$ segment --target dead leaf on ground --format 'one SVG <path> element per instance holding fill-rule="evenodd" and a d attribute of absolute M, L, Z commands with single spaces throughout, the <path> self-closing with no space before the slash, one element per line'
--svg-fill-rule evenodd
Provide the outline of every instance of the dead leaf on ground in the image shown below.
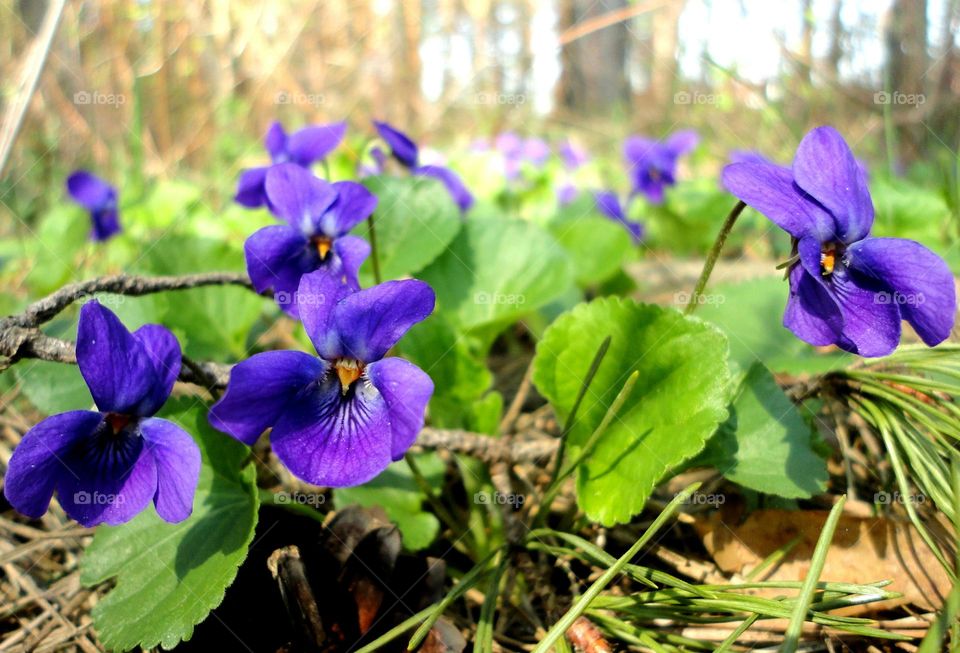
<path fill-rule="evenodd" d="M 825 581 L 867 584 L 882 580 L 893 581 L 884 589 L 904 594 L 901 599 L 847 609 L 843 614 L 858 614 L 877 611 L 908 603 L 924 610 L 938 610 L 951 587 L 947 574 L 911 523 L 882 518 L 862 518 L 843 514 L 836 529 L 821 577 Z M 736 515 L 721 510 L 696 521 L 695 526 L 707 550 L 721 569 L 728 574 L 746 575 L 766 558 L 798 537 L 799 541 L 778 565 L 762 574 L 762 580 L 803 580 L 809 570 L 811 557 L 828 515 L 827 511 L 792 511 L 771 509 L 754 511 L 740 524 Z M 937 541 L 950 541 L 946 533 L 935 524 L 929 527 Z"/>

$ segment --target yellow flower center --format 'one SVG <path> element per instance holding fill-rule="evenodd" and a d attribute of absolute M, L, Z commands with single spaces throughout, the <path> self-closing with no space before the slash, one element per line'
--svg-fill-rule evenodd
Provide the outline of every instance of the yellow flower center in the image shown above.
<path fill-rule="evenodd" d="M 312 239 L 312 242 L 322 260 L 325 259 L 332 247 L 333 242 L 331 238 L 324 236 L 317 236 Z"/>
<path fill-rule="evenodd" d="M 836 262 L 836 247 L 831 244 L 826 244 L 821 253 L 820 260 L 822 275 L 825 277 L 833 273 Z"/>
<path fill-rule="evenodd" d="M 342 394 L 346 394 L 350 386 L 363 374 L 364 368 L 364 364 L 354 359 L 340 359 L 335 362 L 334 367 L 341 384 Z"/>

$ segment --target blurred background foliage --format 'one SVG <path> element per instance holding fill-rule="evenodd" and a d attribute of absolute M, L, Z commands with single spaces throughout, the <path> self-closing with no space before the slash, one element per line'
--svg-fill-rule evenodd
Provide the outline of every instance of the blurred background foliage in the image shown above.
<path fill-rule="evenodd" d="M 388 119 L 434 147 L 452 153 L 466 151 L 473 140 L 511 129 L 557 138 L 573 137 L 601 157 L 597 183 L 614 184 L 620 169 L 620 142 L 627 133 L 644 132 L 659 138 L 680 125 L 697 127 L 705 139 L 692 165 L 714 175 L 732 149 L 755 149 L 786 162 L 802 134 L 818 123 L 838 126 L 876 174 L 907 174 L 939 187 L 949 208 L 955 211 L 960 71 L 956 39 L 960 10 L 958 0 L 659 0 L 558 0 L 550 3 L 527 0 L 293 0 L 281 3 L 253 0 L 193 2 L 136 0 L 68 2 L 48 61 L 0 189 L 4 210 L 31 224 L 62 184 L 65 169 L 85 165 L 114 177 L 185 178 L 195 181 L 216 210 L 226 204 L 239 169 L 263 161 L 258 143 L 271 119 L 284 119 L 289 126 L 346 119 L 366 133 L 369 117 Z M 0 1 L 0 82 L 5 100 L 17 91 L 19 65 L 41 23 L 46 3 L 29 0 Z M 359 157 L 364 141 L 356 130 L 344 156 Z"/>

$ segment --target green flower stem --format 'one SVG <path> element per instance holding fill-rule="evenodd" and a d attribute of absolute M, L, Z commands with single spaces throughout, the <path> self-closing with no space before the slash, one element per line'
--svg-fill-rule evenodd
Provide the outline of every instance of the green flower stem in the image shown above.
<path fill-rule="evenodd" d="M 705 288 L 724 245 L 726 240 L 736 221 L 746 206 L 744 202 L 739 201 L 728 215 L 706 259 L 702 271 L 688 303 L 684 311 L 687 315 L 691 314 L 699 304 L 699 299 Z"/>
<path fill-rule="evenodd" d="M 368 217 L 369 235 L 371 250 L 371 256 L 373 276 L 376 284 L 380 284 L 382 281 L 379 263 L 375 228 L 374 221 L 374 215 L 372 214 Z"/>

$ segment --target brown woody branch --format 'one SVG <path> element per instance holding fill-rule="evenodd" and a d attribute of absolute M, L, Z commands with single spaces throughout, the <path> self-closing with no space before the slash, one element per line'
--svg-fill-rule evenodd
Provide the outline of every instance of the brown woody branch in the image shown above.
<path fill-rule="evenodd" d="M 22 313 L 0 319 L 0 372 L 20 359 L 32 359 L 72 364 L 76 364 L 74 343 L 46 335 L 38 327 L 51 319 L 75 302 L 103 293 L 135 296 L 214 285 L 234 285 L 253 289 L 247 277 L 241 274 L 216 272 L 179 276 L 144 277 L 121 274 L 68 285 L 28 306 Z M 444 449 L 473 456 L 487 462 L 534 462 L 547 460 L 557 452 L 558 439 L 545 434 L 532 432 L 526 439 L 507 439 L 466 431 L 425 427 L 419 435 L 415 445 L 430 449 Z M 208 361 L 194 361 L 184 356 L 178 380 L 207 388 L 214 394 L 226 388 L 232 366 Z M 818 392 L 819 379 L 777 379 L 794 401 L 802 401 Z"/>
<path fill-rule="evenodd" d="M 74 302 L 91 298 L 99 294 L 116 294 L 128 296 L 141 296 L 159 292 L 181 290 L 206 286 L 225 285 L 235 285 L 253 290 L 251 283 L 246 274 L 223 272 L 211 272 L 177 276 L 165 276 L 149 277 L 121 274 L 97 278 L 86 281 L 68 284 L 50 295 L 29 305 L 22 313 L 0 320 L 0 326 L 36 327 L 50 320 Z"/>

